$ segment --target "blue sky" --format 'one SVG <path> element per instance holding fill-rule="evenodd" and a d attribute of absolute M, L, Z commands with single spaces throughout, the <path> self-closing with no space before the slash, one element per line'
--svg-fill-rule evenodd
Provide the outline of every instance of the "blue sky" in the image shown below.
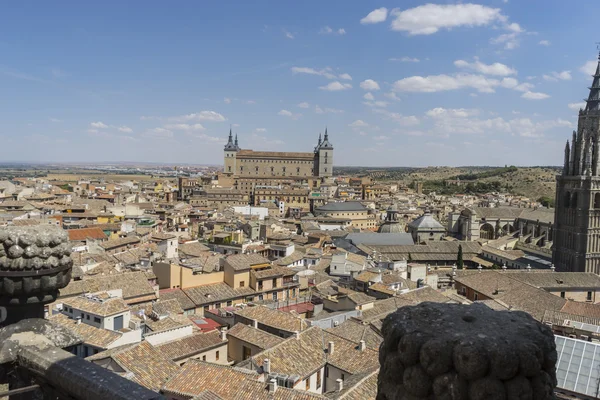
<path fill-rule="evenodd" d="M 20 2 L 0 7 L 0 161 L 127 161 L 208 164 L 222 163 L 222 148 L 231 125 L 243 148 L 289 151 L 310 151 L 326 125 L 335 148 L 335 165 L 404 166 L 455 165 L 561 165 L 564 143 L 577 124 L 577 109 L 587 94 L 597 54 L 595 34 L 600 1 L 527 0 L 491 0 L 474 3 L 402 1 L 339 1 L 233 1 L 127 2 Z"/>

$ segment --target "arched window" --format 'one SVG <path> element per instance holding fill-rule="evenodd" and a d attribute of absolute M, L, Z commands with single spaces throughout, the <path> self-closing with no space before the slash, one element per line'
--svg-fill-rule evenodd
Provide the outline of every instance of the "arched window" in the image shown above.
<path fill-rule="evenodd" d="M 571 199 L 571 208 L 577 208 L 578 204 L 578 197 L 577 193 L 573 193 Z"/>
<path fill-rule="evenodd" d="M 594 208 L 596 209 L 600 209 L 600 193 L 596 193 L 594 196 Z"/>
<path fill-rule="evenodd" d="M 570 206 L 570 199 L 571 195 L 570 192 L 566 192 L 564 195 L 564 208 L 569 208 Z"/>

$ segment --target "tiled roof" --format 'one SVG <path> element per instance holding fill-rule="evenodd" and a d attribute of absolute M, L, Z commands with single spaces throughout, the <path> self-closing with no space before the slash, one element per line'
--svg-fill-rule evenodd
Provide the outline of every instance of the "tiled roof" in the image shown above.
<path fill-rule="evenodd" d="M 571 301 L 567 301 L 564 305 L 560 311 L 566 313 L 594 318 L 600 318 L 600 304 L 585 303 L 581 302 Z"/>
<path fill-rule="evenodd" d="M 367 211 L 367 209 L 361 202 L 355 201 L 350 201 L 346 202 L 331 202 L 319 207 L 315 210 L 318 212 L 325 212 L 358 211 Z"/>
<path fill-rule="evenodd" d="M 221 341 L 220 332 L 216 330 L 206 333 L 198 333 L 176 340 L 161 344 L 155 347 L 162 355 L 174 361 L 178 361 L 182 359 L 186 358 L 224 344 L 226 345 L 228 341 Z"/>
<path fill-rule="evenodd" d="M 542 322 L 550 322 L 556 325 L 564 325 L 566 321 L 574 321 L 588 324 L 593 325 L 600 326 L 600 316 L 592 317 L 594 316 L 579 315 L 558 311 L 551 311 L 547 310 L 544 314 Z"/>
<path fill-rule="evenodd" d="M 338 289 L 338 298 L 343 296 L 347 296 L 351 301 L 358 305 L 361 305 L 373 302 L 377 299 L 376 298 L 369 296 L 364 293 L 344 288 L 340 287 Z"/>
<path fill-rule="evenodd" d="M 489 271 L 485 273 L 478 273 L 468 274 L 456 277 L 455 281 L 478 292 L 491 299 L 499 300 L 508 305 L 511 309 L 516 309 L 530 313 L 533 317 L 539 320 L 542 318 L 546 310 L 553 310 L 558 311 L 564 306 L 567 301 L 560 297 L 547 292 L 545 290 L 534 287 L 512 277 L 513 274 L 493 271 Z"/>
<path fill-rule="evenodd" d="M 152 333 L 147 333 L 150 334 L 157 333 L 179 328 L 193 324 L 187 317 L 178 315 L 171 315 L 162 319 L 154 320 L 150 319 L 146 319 L 146 327 L 152 331 Z"/>
<path fill-rule="evenodd" d="M 79 323 L 74 319 L 72 319 L 63 314 L 57 314 L 50 317 L 49 320 L 54 323 L 58 324 L 67 328 L 80 337 L 81 337 L 84 343 L 101 349 L 105 349 L 120 338 L 123 335 L 119 332 L 109 330 L 95 327 L 84 322 Z"/>
<path fill-rule="evenodd" d="M 314 326 L 301 333 L 298 338 L 292 336 L 273 348 L 266 350 L 252 357 L 253 364 L 261 367 L 264 359 L 269 358 L 272 372 L 293 375 L 299 375 L 302 380 L 327 364 L 352 374 L 357 374 L 375 370 L 379 367 L 378 351 L 368 348 L 360 352 L 357 343 L 348 340 L 336 335 L 331 334 L 318 327 Z M 334 350 L 332 354 L 328 354 L 328 344 L 331 340 L 334 344 Z"/>
<path fill-rule="evenodd" d="M 195 308 L 194 302 L 184 293 L 182 289 L 177 288 L 175 289 L 167 289 L 159 291 L 159 298 L 162 300 L 166 300 L 173 299 L 177 300 L 179 304 L 183 310 L 187 310 Z"/>
<path fill-rule="evenodd" d="M 349 319 L 337 326 L 337 327 L 326 329 L 327 332 L 341 337 L 356 343 L 363 339 L 368 347 L 378 350 L 380 345 L 383 341 L 382 337 L 372 329 L 370 325 L 365 325 L 354 320 Z"/>
<path fill-rule="evenodd" d="M 261 349 L 267 349 L 275 346 L 284 341 L 284 339 L 266 332 L 241 323 L 237 323 L 232 328 L 227 331 L 227 335 L 249 343 Z"/>
<path fill-rule="evenodd" d="M 348 391 L 345 390 L 348 385 L 348 382 L 344 382 L 344 392 L 338 397 L 334 392 L 330 398 L 336 398 L 342 400 L 375 400 L 377 395 L 378 370 L 377 370 L 367 375 L 350 387 Z"/>
<path fill-rule="evenodd" d="M 183 310 L 180 304 L 177 299 L 173 298 L 169 299 L 161 299 L 158 301 L 152 303 L 152 311 L 159 315 L 165 315 L 172 314 L 174 315 L 179 314 L 183 314 Z"/>
<path fill-rule="evenodd" d="M 293 332 L 305 330 L 307 326 L 306 322 L 299 317 L 289 313 L 277 310 L 274 310 L 264 306 L 255 306 L 253 307 L 248 307 L 235 311 L 234 314 L 252 320 L 256 320 L 261 324 L 288 332 Z"/>
<path fill-rule="evenodd" d="M 176 237 L 175 235 L 168 233 L 160 232 L 156 232 L 151 235 L 151 239 L 160 241 L 165 240 L 172 239 Z"/>
<path fill-rule="evenodd" d="M 117 239 L 109 240 L 105 242 L 99 244 L 102 248 L 106 249 L 110 249 L 132 244 L 140 243 L 140 239 L 138 237 L 134 236 L 128 236 L 130 237 L 126 237 Z"/>
<path fill-rule="evenodd" d="M 129 310 L 128 305 L 120 298 L 110 298 L 102 301 L 83 297 L 75 297 L 73 298 L 65 299 L 63 302 L 64 305 L 93 314 L 105 317 L 124 312 Z"/>
<path fill-rule="evenodd" d="M 242 270 L 249 269 L 254 265 L 265 264 L 270 264 L 270 261 L 258 254 L 240 254 L 228 256 L 225 260 L 226 263 L 232 267 L 236 271 Z"/>
<path fill-rule="evenodd" d="M 85 293 L 92 293 L 117 289 L 122 289 L 123 298 L 126 302 L 130 299 L 136 298 L 144 296 L 156 298 L 154 291 L 143 271 L 138 272 L 128 272 L 107 276 L 98 276 L 78 281 L 72 281 L 64 288 L 59 291 L 59 298 L 61 298 L 78 295 Z"/>
<path fill-rule="evenodd" d="M 296 274 L 294 270 L 284 267 L 273 267 L 262 270 L 258 271 L 251 271 L 251 274 L 257 279 L 262 279 L 278 277 L 283 276 L 292 276 Z"/>
<path fill-rule="evenodd" d="M 384 318 L 387 315 L 395 311 L 399 308 L 408 305 L 415 305 L 425 301 L 429 301 L 441 303 L 450 302 L 450 299 L 428 286 L 427 286 L 410 291 L 388 299 L 375 301 L 373 308 L 363 311 L 361 316 L 353 317 L 357 320 L 365 322 L 370 322 L 375 320 Z"/>
<path fill-rule="evenodd" d="M 87 358 L 88 361 L 100 361 L 110 357 L 122 368 L 128 372 L 124 376 L 151 390 L 157 391 L 174 375 L 181 370 L 179 366 L 164 356 L 160 351 L 153 347 L 150 343 L 144 341 L 138 344 L 125 346 L 92 356 Z"/>
<path fill-rule="evenodd" d="M 231 288 L 228 284 L 222 282 L 213 284 L 203 285 L 195 287 L 182 289 L 185 294 L 193 301 L 196 306 L 200 306 L 207 304 L 245 297 L 246 296 L 253 296 L 256 292 L 249 287 L 245 287 L 236 289 Z"/>
<path fill-rule="evenodd" d="M 302 391 L 280 387 L 273 393 L 268 392 L 268 383 L 257 381 L 257 374 L 249 374 L 233 368 L 192 359 L 183 366 L 178 374 L 174 375 L 163 387 L 161 391 L 169 397 L 187 397 L 192 398 L 209 390 L 224 400 L 306 400 L 323 399 L 322 396 Z"/>
<path fill-rule="evenodd" d="M 546 289 L 556 289 L 560 288 L 565 289 L 573 288 L 584 289 L 588 288 L 592 290 L 595 289 L 600 289 L 600 276 L 594 273 L 580 272 L 560 272 L 540 271 L 532 270 L 530 273 L 522 270 L 507 270 L 511 277 L 534 286 Z"/>
<path fill-rule="evenodd" d="M 67 230 L 68 235 L 70 241 L 84 241 L 87 239 L 97 239 L 104 240 L 108 238 L 102 229 L 95 227 L 90 228 L 74 229 Z"/>

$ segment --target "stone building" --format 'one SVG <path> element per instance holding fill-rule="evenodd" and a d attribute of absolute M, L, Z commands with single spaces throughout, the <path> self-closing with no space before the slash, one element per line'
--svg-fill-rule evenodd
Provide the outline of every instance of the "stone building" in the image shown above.
<path fill-rule="evenodd" d="M 224 174 L 241 178 L 250 177 L 270 178 L 275 177 L 331 177 L 333 170 L 333 146 L 329 141 L 328 133 L 326 128 L 323 139 L 319 135 L 319 140 L 313 152 L 280 152 L 258 151 L 239 148 L 237 134 L 234 140 L 230 130 L 229 139 L 224 149 Z"/>
<path fill-rule="evenodd" d="M 557 176 L 556 195 L 555 234 L 553 252 L 553 261 L 558 271 L 591 272 L 600 273 L 600 170 L 599 166 L 600 138 L 600 61 L 595 73 L 585 109 L 580 109 L 577 130 L 573 132 L 572 142 L 567 141 L 565 149 L 563 175 Z"/>
<path fill-rule="evenodd" d="M 314 213 L 316 217 L 324 216 L 332 218 L 348 220 L 353 227 L 364 229 L 374 229 L 377 225 L 376 215 L 369 209 L 359 202 L 355 201 L 349 201 L 347 202 L 334 202 L 328 203 L 320 207 L 314 209 Z"/>
<path fill-rule="evenodd" d="M 441 241 L 446 234 L 446 229 L 431 215 L 429 211 L 426 211 L 423 216 L 420 217 L 408 224 L 408 231 L 412 236 L 415 243 L 421 243 L 431 241 Z"/>

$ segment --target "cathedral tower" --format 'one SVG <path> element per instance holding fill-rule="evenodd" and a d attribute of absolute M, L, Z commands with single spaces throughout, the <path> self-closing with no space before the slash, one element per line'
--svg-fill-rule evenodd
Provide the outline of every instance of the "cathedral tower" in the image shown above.
<path fill-rule="evenodd" d="M 231 129 L 230 129 L 228 141 L 224 148 L 224 173 L 228 174 L 232 174 L 236 173 L 237 162 L 237 153 L 240 149 L 238 145 L 237 133 L 235 138 L 235 142 L 234 142 Z"/>
<path fill-rule="evenodd" d="M 589 272 L 600 273 L 600 176 L 599 153 L 600 127 L 600 56 L 585 108 L 579 110 L 578 127 L 573 133 L 572 142 L 567 141 L 565 148 L 563 173 L 557 179 L 555 208 L 555 233 L 553 243 L 553 261 L 557 271 Z"/>
<path fill-rule="evenodd" d="M 320 135 L 318 144 L 315 150 L 314 175 L 320 177 L 331 177 L 333 174 L 333 145 L 329 141 L 327 127 L 322 141 Z"/>

